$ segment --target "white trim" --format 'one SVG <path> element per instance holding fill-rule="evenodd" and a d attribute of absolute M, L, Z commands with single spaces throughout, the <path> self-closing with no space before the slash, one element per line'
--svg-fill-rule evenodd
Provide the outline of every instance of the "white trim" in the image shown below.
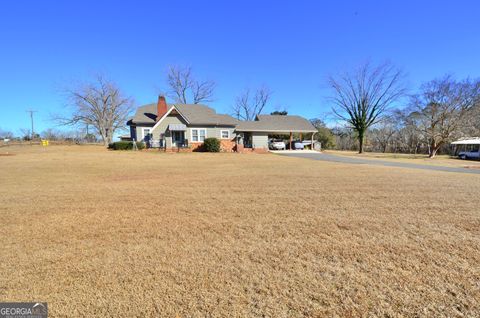
<path fill-rule="evenodd" d="M 152 131 L 169 115 L 172 111 L 174 108 L 186 122 L 188 125 L 189 123 L 189 122 L 181 113 L 175 106 L 176 105 L 172 105 L 172 107 L 156 122 L 152 129 Z"/>
<path fill-rule="evenodd" d="M 226 139 L 230 139 L 230 130 L 220 130 L 220 139 Z M 225 138 L 223 136 L 223 132 L 227 132 L 228 136 Z"/>
<path fill-rule="evenodd" d="M 200 141 L 200 130 L 204 130 L 205 132 L 205 139 L 208 138 L 207 135 L 207 128 L 197 127 L 193 127 L 195 128 L 190 128 L 190 132 L 191 140 L 188 142 L 198 143 L 202 143 L 205 141 Z M 198 130 L 198 141 L 193 141 L 193 130 Z"/>

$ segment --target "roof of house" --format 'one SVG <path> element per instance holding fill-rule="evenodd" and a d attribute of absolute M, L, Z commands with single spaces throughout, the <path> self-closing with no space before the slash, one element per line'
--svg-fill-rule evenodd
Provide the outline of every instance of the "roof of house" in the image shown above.
<path fill-rule="evenodd" d="M 238 124 L 238 120 L 228 115 L 222 114 L 216 114 L 215 110 L 207 106 L 198 104 L 167 104 L 168 110 L 169 110 L 173 107 L 192 125 L 216 125 L 235 126 Z M 134 116 L 129 121 L 129 123 L 136 124 L 155 124 L 157 115 L 157 106 L 156 102 L 151 104 L 145 105 L 138 108 Z"/>
<path fill-rule="evenodd" d="M 251 132 L 255 131 L 260 132 L 275 132 L 279 133 L 300 132 L 316 132 L 317 130 L 308 120 L 302 117 L 293 115 L 258 115 L 255 121 L 244 121 L 239 123 L 236 128 L 236 131 L 243 132 Z"/>

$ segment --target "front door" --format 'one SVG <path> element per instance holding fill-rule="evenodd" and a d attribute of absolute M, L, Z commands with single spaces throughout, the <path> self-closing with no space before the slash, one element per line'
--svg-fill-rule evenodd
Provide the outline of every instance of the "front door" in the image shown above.
<path fill-rule="evenodd" d="M 252 146 L 252 134 L 250 133 L 245 132 L 243 135 L 243 143 L 245 148 L 251 148 Z"/>
<path fill-rule="evenodd" d="M 184 143 L 185 138 L 184 131 L 172 131 L 172 146 L 175 147 L 181 147 Z"/>

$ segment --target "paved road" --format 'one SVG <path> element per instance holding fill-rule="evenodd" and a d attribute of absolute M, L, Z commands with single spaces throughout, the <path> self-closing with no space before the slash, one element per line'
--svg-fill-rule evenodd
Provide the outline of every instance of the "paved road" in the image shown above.
<path fill-rule="evenodd" d="M 467 173 L 476 174 L 480 174 L 480 169 L 473 169 L 457 167 L 439 166 L 428 165 L 409 163 L 399 162 L 380 160 L 373 160 L 334 155 L 322 153 L 304 153 L 286 152 L 282 153 L 278 152 L 278 154 L 288 156 L 317 160 L 350 164 L 363 164 L 381 166 L 397 167 L 406 168 L 429 170 L 451 172 Z"/>

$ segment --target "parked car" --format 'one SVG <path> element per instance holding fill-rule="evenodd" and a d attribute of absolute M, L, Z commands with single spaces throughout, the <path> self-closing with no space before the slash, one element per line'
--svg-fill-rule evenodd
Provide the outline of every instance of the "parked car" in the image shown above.
<path fill-rule="evenodd" d="M 285 143 L 280 139 L 271 139 L 269 142 L 269 149 L 274 150 L 285 150 L 286 148 Z"/>
<path fill-rule="evenodd" d="M 478 148 L 477 150 L 467 151 L 463 151 L 458 154 L 458 157 L 461 159 L 480 159 L 480 152 Z"/>
<path fill-rule="evenodd" d="M 294 141 L 292 141 L 292 150 L 303 150 L 305 146 L 302 141 L 296 140 Z M 288 141 L 287 145 L 287 149 L 291 149 L 289 148 L 290 146 L 290 144 Z"/>

